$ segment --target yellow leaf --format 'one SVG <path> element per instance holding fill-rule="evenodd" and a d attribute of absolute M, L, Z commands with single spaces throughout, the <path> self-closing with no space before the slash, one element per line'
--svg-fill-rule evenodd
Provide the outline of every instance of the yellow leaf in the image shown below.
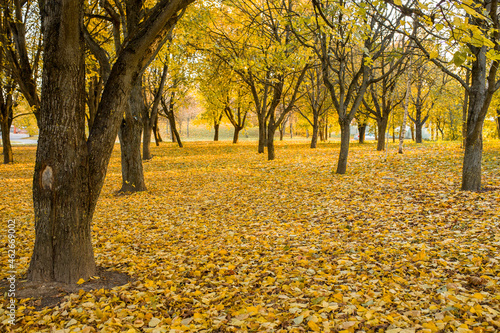
<path fill-rule="evenodd" d="M 85 281 L 83 278 L 80 278 L 77 283 L 79 285 L 83 284 Z"/>
<path fill-rule="evenodd" d="M 310 327 L 313 331 L 318 332 L 320 331 L 320 329 L 318 325 L 314 322 L 312 320 L 308 322 L 309 329 Z"/>

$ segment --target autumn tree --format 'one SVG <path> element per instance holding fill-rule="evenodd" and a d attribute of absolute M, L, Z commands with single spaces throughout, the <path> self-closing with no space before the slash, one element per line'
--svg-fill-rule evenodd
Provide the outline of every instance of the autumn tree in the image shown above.
<path fill-rule="evenodd" d="M 350 125 L 361 103 L 367 89 L 370 85 L 379 81 L 394 71 L 404 59 L 403 55 L 388 69 L 384 75 L 377 75 L 372 71 L 374 62 L 383 54 L 392 42 L 394 34 L 380 18 L 385 15 L 392 16 L 394 12 L 382 5 L 376 6 L 376 10 L 369 10 L 365 4 L 348 1 L 313 0 L 313 13 L 306 19 L 294 13 L 296 25 L 295 33 L 303 45 L 313 49 L 322 66 L 322 77 L 338 116 L 338 120 L 341 130 L 341 145 L 336 172 L 342 174 L 346 173 L 350 138 Z"/>
<path fill-rule="evenodd" d="M 95 264 L 91 239 L 91 221 L 104 180 L 107 167 L 123 115 L 119 110 L 123 110 L 128 102 L 130 93 L 143 68 L 178 19 L 178 15 L 191 1 L 159 1 L 131 34 L 118 53 L 102 94 L 93 125 L 87 139 L 85 135 L 85 87 L 83 22 L 83 1 L 55 0 L 40 2 L 44 40 L 42 93 L 40 112 L 40 129 L 33 183 L 33 197 L 35 217 L 35 245 L 28 272 L 28 279 L 32 281 L 56 281 L 72 283 L 95 274 Z"/>
<path fill-rule="evenodd" d="M 462 190 L 476 191 L 481 189 L 481 164 L 483 148 L 483 124 L 494 93 L 500 86 L 500 82 L 497 78 L 497 74 L 500 57 L 500 27 L 498 15 L 498 0 L 484 2 L 476 0 L 471 0 L 466 2 L 452 1 L 444 3 L 422 5 L 419 1 L 404 3 L 397 1 L 387 1 L 410 19 L 414 17 L 419 33 L 413 35 L 412 39 L 424 54 L 428 58 L 445 73 L 458 81 L 467 92 L 468 101 L 465 146 L 462 173 Z M 401 33 L 408 33 L 401 24 L 387 17 L 387 22 L 392 21 L 394 29 Z M 467 79 L 458 74 L 457 68 L 462 68 L 468 72 Z M 430 36 L 436 42 L 431 45 L 423 41 Z"/>

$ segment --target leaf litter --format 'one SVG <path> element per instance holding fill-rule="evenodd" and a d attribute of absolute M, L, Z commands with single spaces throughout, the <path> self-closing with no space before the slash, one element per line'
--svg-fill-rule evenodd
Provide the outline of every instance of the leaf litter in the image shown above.
<path fill-rule="evenodd" d="M 313 151 L 301 142 L 286 142 L 277 144 L 277 160 L 269 162 L 256 153 L 254 144 L 188 143 L 183 150 L 168 144 L 153 148 L 154 159 L 144 163 L 148 191 L 124 196 L 114 196 L 121 183 L 119 151 L 114 151 L 93 223 L 93 238 L 96 261 L 99 266 L 130 275 L 134 279 L 123 286 L 86 291 L 82 289 L 67 296 L 56 306 L 37 309 L 26 299 L 19 300 L 14 327 L 7 324 L 6 294 L 0 306 L 0 330 L 21 332 L 249 332 L 253 331 L 288 332 L 496 332 L 500 329 L 500 144 L 493 141 L 484 145 L 483 182 L 490 190 L 477 193 L 459 192 L 462 152 L 457 143 L 410 145 L 403 156 L 391 152 L 386 163 L 384 152 L 374 152 L 374 145 L 352 145 L 347 175 L 333 175 L 338 144 L 321 144 Z M 21 147 L 15 150 L 17 164 L 0 167 L 2 221 L 14 218 L 19 221 L 18 272 L 26 272 L 34 240 L 31 182 L 35 151 L 34 147 Z M 2 243 L 6 242 L 6 226 L 2 224 Z M 2 272 L 6 272 L 6 261 L 1 261 Z"/>

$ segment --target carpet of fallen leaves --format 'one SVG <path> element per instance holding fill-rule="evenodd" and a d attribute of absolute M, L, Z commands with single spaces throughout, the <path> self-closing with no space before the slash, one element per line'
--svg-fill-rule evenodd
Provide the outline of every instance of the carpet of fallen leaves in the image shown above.
<path fill-rule="evenodd" d="M 154 158 L 144 164 L 148 191 L 127 196 L 115 196 L 121 184 L 119 150 L 115 149 L 93 223 L 93 238 L 97 265 L 131 274 L 136 280 L 124 286 L 69 295 L 57 306 L 36 311 L 25 299 L 18 302 L 16 326 L 7 325 L 5 294 L 0 309 L 0 330 L 23 332 L 280 332 L 500 332 L 500 141 L 485 143 L 483 184 L 491 189 L 480 193 L 459 192 L 462 151 L 457 143 L 430 143 L 409 146 L 404 155 L 397 155 L 393 146 L 384 162 L 385 152 L 376 152 L 373 144 L 353 144 L 350 152 L 348 175 L 335 175 L 333 171 L 339 147 L 338 143 L 322 144 L 313 151 L 304 143 L 292 142 L 278 143 L 276 160 L 270 162 L 256 152 L 255 143 L 187 143 L 182 150 L 169 143 L 153 149 Z M 17 244 L 19 273 L 26 272 L 34 240 L 31 189 L 35 147 L 15 148 L 16 165 L 0 167 L 0 190 L 1 242 L 6 243 L 6 220 L 16 218 L 22 237 Z M 2 251 L 2 278 L 6 277 L 6 251 Z"/>

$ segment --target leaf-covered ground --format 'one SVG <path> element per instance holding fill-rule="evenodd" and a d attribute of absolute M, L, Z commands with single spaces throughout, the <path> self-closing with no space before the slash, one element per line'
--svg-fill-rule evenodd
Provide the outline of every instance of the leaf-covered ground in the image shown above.
<path fill-rule="evenodd" d="M 255 142 L 233 145 L 226 143 L 188 143 L 182 150 L 169 143 L 153 150 L 154 159 L 145 163 L 148 192 L 124 196 L 114 196 L 121 183 L 119 152 L 115 150 L 93 223 L 93 238 L 97 265 L 131 274 L 137 280 L 123 287 L 72 294 L 56 307 L 36 311 L 23 299 L 18 305 L 16 327 L 6 324 L 5 300 L 0 307 L 0 329 L 21 332 L 214 332 L 243 331 L 393 332 L 499 332 L 500 326 L 500 142 L 485 142 L 483 183 L 493 190 L 477 193 L 459 192 L 462 151 L 457 143 L 410 145 L 404 155 L 397 155 L 392 146 L 386 163 L 385 154 L 376 152 L 373 144 L 351 146 L 348 175 L 332 174 L 339 144 L 323 144 L 313 151 L 303 143 L 282 142 L 277 148 L 277 160 L 270 162 L 256 152 Z M 15 148 L 16 165 L 0 166 L 0 208 L 2 245 L 6 242 L 6 220 L 16 218 L 22 237 L 17 243 L 19 272 L 26 272 L 34 240 L 31 188 L 35 147 Z M 2 278 L 6 277 L 6 254 L 2 251 Z"/>

